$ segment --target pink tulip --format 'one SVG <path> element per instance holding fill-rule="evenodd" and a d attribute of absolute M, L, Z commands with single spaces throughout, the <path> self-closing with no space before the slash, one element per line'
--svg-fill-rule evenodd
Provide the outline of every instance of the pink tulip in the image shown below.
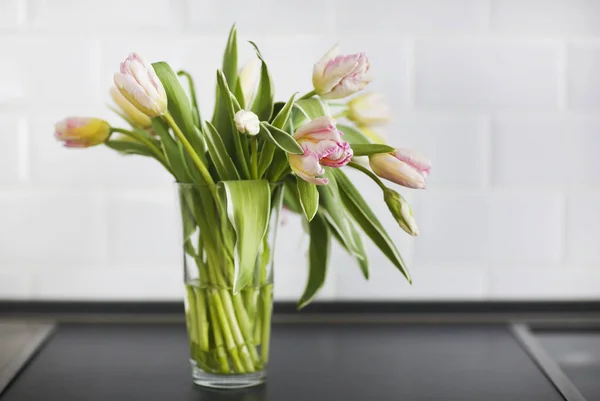
<path fill-rule="evenodd" d="M 323 57 L 314 67 L 313 72 L 313 85 L 316 93 L 323 98 L 330 99 L 338 99 L 346 97 L 363 89 L 371 82 L 368 72 L 370 67 L 369 59 L 362 53 L 347 55 L 338 55 L 340 46 L 336 45 L 328 52 Z"/>
<path fill-rule="evenodd" d="M 369 157 L 370 166 L 377 175 L 383 178 L 403 186 L 411 188 L 420 189 L 426 188 L 426 179 L 431 169 L 431 164 L 429 160 L 408 149 L 396 149 L 395 153 L 387 154 L 376 154 Z"/>
<path fill-rule="evenodd" d="M 64 142 L 65 147 L 80 148 L 94 146 L 103 143 L 110 135 L 111 126 L 105 121 L 97 118 L 75 117 L 69 117 L 55 124 L 55 138 Z"/>
<path fill-rule="evenodd" d="M 319 185 L 324 185 L 328 183 L 327 179 L 316 177 L 325 174 L 324 166 L 337 168 L 345 166 L 351 160 L 353 153 L 349 144 L 341 139 L 342 133 L 337 130 L 336 124 L 334 119 L 328 116 L 324 116 L 315 119 L 303 125 L 295 132 L 294 137 L 304 150 L 304 155 L 290 155 L 289 159 L 291 167 L 295 174 L 307 181 Z"/>
<path fill-rule="evenodd" d="M 150 117 L 155 117 L 164 114 L 167 109 L 167 96 L 164 87 L 155 72 L 153 66 L 136 53 L 132 53 L 128 57 L 120 66 L 120 72 L 114 73 L 114 83 L 124 97 L 139 110 Z"/>

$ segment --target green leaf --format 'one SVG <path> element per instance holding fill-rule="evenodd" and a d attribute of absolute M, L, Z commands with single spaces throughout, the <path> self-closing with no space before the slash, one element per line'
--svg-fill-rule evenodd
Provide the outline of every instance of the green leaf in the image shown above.
<path fill-rule="evenodd" d="M 239 180 L 240 177 L 234 163 L 229 155 L 217 130 L 210 122 L 206 121 L 206 127 L 205 131 L 209 155 L 218 174 L 221 181 L 235 180 Z"/>
<path fill-rule="evenodd" d="M 261 67 L 261 74 L 260 79 L 253 104 L 251 110 L 258 116 L 260 121 L 270 121 L 273 110 L 274 88 L 267 66 L 256 44 L 250 41 L 249 43 L 254 47 L 256 53 L 262 64 Z"/>
<path fill-rule="evenodd" d="M 366 234 L 392 263 L 399 269 L 409 282 L 412 282 L 408 271 L 401 256 L 390 237 L 368 205 L 360 193 L 341 169 L 329 169 L 335 176 L 343 203 L 348 211 Z"/>
<path fill-rule="evenodd" d="M 276 149 L 276 146 L 269 142 L 265 142 L 261 151 L 260 150 L 260 155 L 258 165 L 258 176 L 261 177 L 263 176 L 271 164 L 273 160 L 274 153 Z"/>
<path fill-rule="evenodd" d="M 284 192 L 284 203 L 287 208 L 293 212 L 299 214 L 303 213 L 298 191 L 296 183 L 296 178 L 292 176 L 288 176 L 288 178 L 284 182 L 285 189 Z"/>
<path fill-rule="evenodd" d="M 337 128 L 344 133 L 343 139 L 347 142 L 352 145 L 359 144 L 371 144 L 372 142 L 367 136 L 358 129 L 354 127 L 341 124 L 337 124 Z"/>
<path fill-rule="evenodd" d="M 283 107 L 278 113 L 271 124 L 275 127 L 282 129 L 284 128 L 291 114 L 292 108 L 297 92 L 290 97 Z"/>
<path fill-rule="evenodd" d="M 356 256 L 356 260 L 363 275 L 367 281 L 369 278 L 369 264 L 362 240 L 361 236 L 353 225 L 351 225 L 352 229 L 352 234 L 354 237 L 354 242 L 359 246 L 364 257 L 360 257 Z M 327 225 L 331 234 L 333 235 L 338 242 L 348 253 L 352 255 L 354 253 L 349 250 L 347 245 L 344 241 L 339 232 L 337 231 L 337 227 L 333 225 L 325 213 L 320 212 L 327 220 Z"/>
<path fill-rule="evenodd" d="M 251 282 L 262 240 L 267 230 L 271 206 L 271 197 L 269 181 L 264 180 L 241 180 L 236 181 L 223 181 L 218 184 L 218 191 L 229 221 L 236 235 L 234 259 L 235 263 L 234 282 L 234 293 L 237 293 Z"/>
<path fill-rule="evenodd" d="M 238 80 L 238 57 L 237 34 L 237 30 L 235 24 L 231 27 L 227 43 L 223 58 L 222 70 L 224 74 L 228 84 L 230 88 L 235 88 Z"/>
<path fill-rule="evenodd" d="M 374 154 L 387 153 L 391 153 L 395 151 L 395 148 L 387 145 L 379 144 L 351 144 L 354 156 L 368 156 Z M 343 138 L 346 140 L 346 137 Z"/>
<path fill-rule="evenodd" d="M 152 122 L 152 129 L 157 134 L 160 139 L 161 144 L 168 163 L 173 171 L 175 177 L 178 182 L 189 182 L 190 178 L 185 163 L 185 159 L 181 149 L 169 133 L 169 129 L 167 123 L 160 117 L 151 118 Z"/>
<path fill-rule="evenodd" d="M 192 106 L 192 116 L 194 120 L 194 123 L 196 126 L 201 128 L 201 123 L 202 119 L 201 118 L 199 106 L 197 100 L 194 82 L 193 79 L 189 73 L 183 70 L 177 72 L 177 76 L 183 76 L 188 80 L 188 85 Z"/>
<path fill-rule="evenodd" d="M 297 178 L 297 187 L 300 201 L 304 214 L 309 222 L 313 219 L 318 209 L 319 203 L 319 193 L 317 189 L 315 184 L 310 183 L 299 178 Z"/>
<path fill-rule="evenodd" d="M 319 187 L 320 201 L 323 215 L 334 229 L 333 231 L 337 233 L 348 252 L 354 256 L 360 261 L 367 261 L 367 256 L 361 240 L 352 222 L 350 217 L 344 206 L 339 191 L 335 176 L 330 171 L 326 171 L 326 176 L 329 180 L 328 185 Z M 361 265 L 361 269 L 366 278 L 368 278 L 368 267 Z"/>
<path fill-rule="evenodd" d="M 309 249 L 309 273 L 307 283 L 304 291 L 298 303 L 298 308 L 301 309 L 310 303 L 321 288 L 325 282 L 330 249 L 330 235 L 324 218 L 318 213 L 309 225 L 310 242 Z"/>
<path fill-rule="evenodd" d="M 222 71 L 218 70 L 217 73 L 217 81 L 219 89 L 219 93 L 224 102 L 225 107 L 227 111 L 227 115 L 221 118 L 228 119 L 228 124 L 222 124 L 224 128 L 225 132 L 221 131 L 218 126 L 214 124 L 218 132 L 222 135 L 224 143 L 229 154 L 233 154 L 232 149 L 227 148 L 225 138 L 228 137 L 231 139 L 235 156 L 233 159 L 242 177 L 246 179 L 250 177 L 250 172 L 248 166 L 248 161 L 243 150 L 240 135 L 235 126 L 234 118 L 236 111 L 232 98 L 234 98 L 231 94 L 224 75 Z"/>
<path fill-rule="evenodd" d="M 133 154 L 145 156 L 154 157 L 153 154 L 147 146 L 141 143 L 130 140 L 116 139 L 111 139 L 105 142 L 104 142 L 106 146 L 123 154 L 128 155 Z"/>
<path fill-rule="evenodd" d="M 152 64 L 157 75 L 165 88 L 168 100 L 168 109 L 176 123 L 188 140 L 202 161 L 205 161 L 206 146 L 202 137 L 198 135 L 189 99 L 182 86 L 176 74 L 166 62 L 157 62 Z"/>
<path fill-rule="evenodd" d="M 301 111 L 301 112 L 311 120 L 319 117 L 326 116 L 330 116 L 331 114 L 328 104 L 318 98 L 314 97 L 313 98 L 298 100 L 300 101 L 295 102 L 294 107 Z"/>
<path fill-rule="evenodd" d="M 288 153 L 297 154 L 303 154 L 304 152 L 302 148 L 294 138 L 288 133 L 265 122 L 260 122 L 261 129 L 259 134 L 262 139 L 277 146 L 282 150 Z"/>

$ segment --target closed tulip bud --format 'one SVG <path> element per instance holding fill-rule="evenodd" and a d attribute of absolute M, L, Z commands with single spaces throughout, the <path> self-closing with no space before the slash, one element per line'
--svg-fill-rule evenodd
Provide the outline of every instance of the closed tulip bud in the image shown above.
<path fill-rule="evenodd" d="M 147 128 L 151 126 L 152 122 L 150 118 L 145 114 L 138 110 L 132 103 L 128 101 L 114 85 L 110 89 L 110 95 L 114 102 L 119 108 L 122 112 L 127 121 L 134 126 L 141 128 Z"/>
<path fill-rule="evenodd" d="M 120 72 L 114 73 L 114 83 L 124 97 L 134 106 L 140 111 L 150 117 L 154 117 L 162 115 L 167 111 L 167 98 L 165 90 L 161 82 L 156 74 L 152 65 L 144 60 L 137 53 L 132 53 L 128 57 L 120 66 Z"/>
<path fill-rule="evenodd" d="M 334 119 L 327 116 L 323 116 L 315 119 L 303 125 L 295 132 L 294 137 L 304 150 L 304 155 L 289 155 L 289 162 L 293 172 L 298 176 L 306 181 L 319 185 L 324 185 L 328 183 L 327 179 L 316 177 L 325 173 L 323 166 L 338 168 L 345 166 L 352 158 L 353 152 L 349 144 L 341 139 L 342 133 L 338 130 Z"/>
<path fill-rule="evenodd" d="M 253 103 L 260 79 L 261 67 L 261 61 L 255 57 L 247 62 L 238 72 L 238 77 L 241 87 L 245 103 L 248 108 Z"/>
<path fill-rule="evenodd" d="M 419 231 L 411 208 L 404 198 L 394 190 L 387 188 L 384 192 L 384 199 L 391 213 L 402 229 L 409 234 L 413 236 L 419 235 Z"/>
<path fill-rule="evenodd" d="M 396 149 L 395 153 L 387 154 L 376 154 L 369 157 L 369 162 L 372 169 L 378 176 L 403 186 L 411 188 L 420 189 L 426 188 L 426 179 L 431 169 L 431 164 L 429 160 L 408 149 Z"/>
<path fill-rule="evenodd" d="M 260 130 L 260 122 L 258 116 L 254 113 L 250 111 L 244 110 L 240 110 L 235 114 L 234 119 L 235 124 L 237 129 L 240 133 L 245 133 L 249 135 L 254 136 L 258 134 Z"/>
<path fill-rule="evenodd" d="M 347 55 L 338 55 L 340 46 L 336 45 L 328 52 L 323 57 L 320 61 L 315 64 L 313 71 L 313 85 L 316 93 L 326 99 L 338 99 L 346 97 L 355 93 L 365 88 L 371 81 L 368 73 L 370 66 L 368 58 L 362 53 Z"/>
<path fill-rule="evenodd" d="M 354 98 L 348 102 L 348 108 L 346 116 L 359 125 L 375 125 L 387 123 L 391 121 L 391 110 L 388 104 L 386 103 L 384 95 L 379 93 L 365 93 Z"/>
<path fill-rule="evenodd" d="M 55 138 L 63 142 L 65 147 L 82 148 L 98 145 L 106 141 L 110 135 L 111 131 L 110 125 L 105 121 L 97 118 L 75 117 L 69 117 L 55 124 Z"/>

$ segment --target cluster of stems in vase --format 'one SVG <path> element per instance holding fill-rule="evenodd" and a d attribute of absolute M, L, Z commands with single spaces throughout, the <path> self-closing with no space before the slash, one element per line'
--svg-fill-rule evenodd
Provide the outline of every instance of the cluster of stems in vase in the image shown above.
<path fill-rule="evenodd" d="M 123 154 L 135 154 L 155 159 L 181 184 L 180 193 L 185 254 L 196 266 L 199 279 L 188 281 L 188 314 L 192 315 L 190 333 L 199 362 L 212 371 L 253 372 L 265 364 L 268 352 L 268 322 L 270 314 L 273 246 L 266 238 L 273 236 L 281 204 L 289 211 L 303 215 L 310 238 L 308 279 L 298 306 L 308 305 L 325 282 L 331 240 L 335 240 L 354 257 L 365 279 L 369 277 L 369 263 L 362 237 L 367 236 L 410 282 L 410 275 L 390 236 L 343 168 L 347 166 L 367 175 L 382 191 L 382 198 L 399 227 L 411 235 L 418 235 L 418 230 L 411 208 L 398 191 L 384 180 L 409 188 L 424 189 L 431 166 L 429 161 L 411 150 L 389 146 L 371 127 L 390 121 L 389 110 L 378 93 L 360 93 L 371 81 L 371 65 L 364 53 L 341 55 L 336 45 L 314 65 L 312 75 L 313 88 L 304 95 L 293 94 L 283 101 L 274 101 L 275 90 L 266 62 L 254 42 L 256 58 L 239 69 L 237 31 L 233 26 L 227 42 L 222 67 L 216 72 L 216 106 L 210 119 L 202 119 L 192 76 L 186 71 L 174 72 L 167 62 L 149 63 L 134 52 L 121 65 L 110 92 L 116 106 L 113 110 L 129 124 L 128 128 L 114 127 L 102 119 L 71 117 L 56 124 L 54 135 L 68 147 L 87 147 L 103 144 Z M 335 118 L 344 118 L 346 123 L 338 123 Z"/>

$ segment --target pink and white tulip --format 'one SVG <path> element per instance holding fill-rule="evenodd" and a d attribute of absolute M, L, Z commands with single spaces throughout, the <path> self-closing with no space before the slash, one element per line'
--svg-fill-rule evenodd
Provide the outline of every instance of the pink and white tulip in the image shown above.
<path fill-rule="evenodd" d="M 69 117 L 55 124 L 55 138 L 63 142 L 65 147 L 82 148 L 98 145 L 106 141 L 110 135 L 111 131 L 110 125 L 105 121 L 97 118 L 77 117 Z"/>
<path fill-rule="evenodd" d="M 338 130 L 334 119 L 328 116 L 324 116 L 315 119 L 303 125 L 295 132 L 294 137 L 303 149 L 304 155 L 289 155 L 289 161 L 293 172 L 302 179 L 317 185 L 327 185 L 328 179 L 317 177 L 325 173 L 323 166 L 338 168 L 345 166 L 351 159 L 353 155 L 352 149 L 349 144 L 341 139 L 342 133 Z"/>
<path fill-rule="evenodd" d="M 151 64 L 147 62 L 140 56 L 136 53 L 131 53 L 126 60 L 120 64 L 120 72 L 114 73 L 114 83 L 124 97 L 139 110 L 150 117 L 154 117 L 162 115 L 167 111 L 167 98 L 165 90 L 161 82 L 155 72 Z"/>
<path fill-rule="evenodd" d="M 431 164 L 429 160 L 411 150 L 405 149 L 396 149 L 395 152 L 388 154 L 376 154 L 369 157 L 369 162 L 372 169 L 378 176 L 403 186 L 418 189 L 426 189 L 426 179 L 431 169 Z"/>
<path fill-rule="evenodd" d="M 316 93 L 326 99 L 338 99 L 346 97 L 363 89 L 372 81 L 368 74 L 370 66 L 368 58 L 362 53 L 347 55 L 338 55 L 340 46 L 336 45 L 324 55 L 322 59 L 315 64 L 313 71 L 313 85 Z"/>
<path fill-rule="evenodd" d="M 140 111 L 128 100 L 121 93 L 115 86 L 112 86 L 109 93 L 114 102 L 119 108 L 122 112 L 122 115 L 131 125 L 142 128 L 149 128 L 152 124 L 152 120 L 145 114 Z"/>

